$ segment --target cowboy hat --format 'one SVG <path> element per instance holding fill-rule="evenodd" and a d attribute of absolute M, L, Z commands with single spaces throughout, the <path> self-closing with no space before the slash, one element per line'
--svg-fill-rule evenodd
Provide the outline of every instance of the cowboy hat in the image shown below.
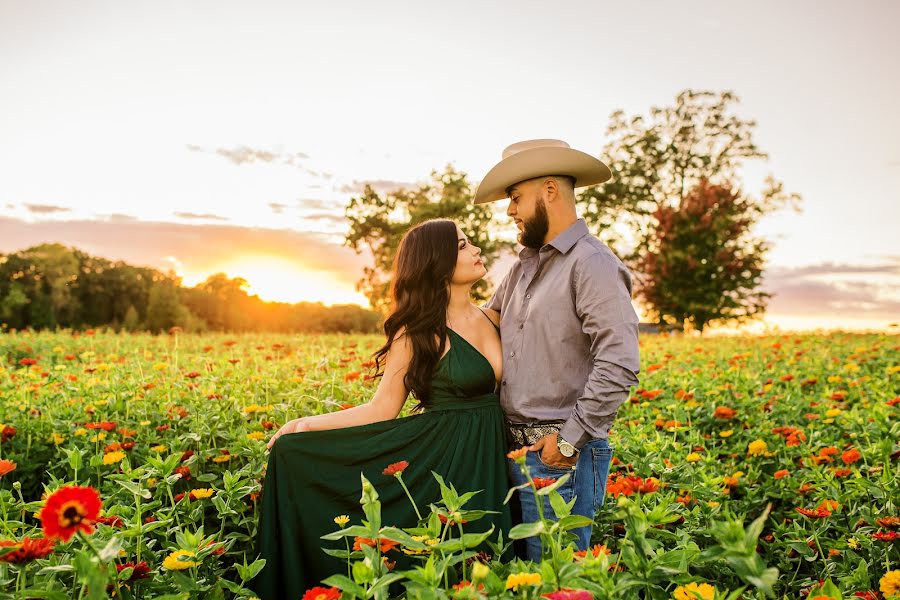
<path fill-rule="evenodd" d="M 503 151 L 502 160 L 487 173 L 478 187 L 473 200 L 474 204 L 479 204 L 503 199 L 508 197 L 506 190 L 514 184 L 537 177 L 553 175 L 568 175 L 574 177 L 576 188 L 598 184 L 606 181 L 611 178 L 611 171 L 604 163 L 589 154 L 573 149 L 565 141 L 550 139 L 526 140 L 510 145 Z"/>

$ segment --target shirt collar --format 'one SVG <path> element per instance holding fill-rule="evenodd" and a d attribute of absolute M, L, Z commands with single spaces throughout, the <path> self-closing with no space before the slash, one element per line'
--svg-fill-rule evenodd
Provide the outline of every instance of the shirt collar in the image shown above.
<path fill-rule="evenodd" d="M 583 237 L 590 233 L 584 219 L 577 219 L 576 221 L 542 248 L 553 247 L 563 254 L 567 254 L 576 243 Z M 519 254 L 520 259 L 526 260 L 538 255 L 539 251 L 533 248 L 523 247 Z"/>
<path fill-rule="evenodd" d="M 575 222 L 548 243 L 563 254 L 567 254 L 570 249 L 583 237 L 589 233 L 589 231 L 584 219 L 577 219 Z"/>

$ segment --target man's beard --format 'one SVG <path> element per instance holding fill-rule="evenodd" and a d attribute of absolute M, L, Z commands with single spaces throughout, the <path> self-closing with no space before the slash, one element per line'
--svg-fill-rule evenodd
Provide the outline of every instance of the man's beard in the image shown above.
<path fill-rule="evenodd" d="M 548 217 L 543 199 L 539 198 L 536 203 L 533 217 L 527 221 L 523 221 L 523 230 L 519 235 L 519 241 L 523 246 L 534 249 L 540 249 L 544 244 L 544 240 L 549 229 L 549 224 Z"/>

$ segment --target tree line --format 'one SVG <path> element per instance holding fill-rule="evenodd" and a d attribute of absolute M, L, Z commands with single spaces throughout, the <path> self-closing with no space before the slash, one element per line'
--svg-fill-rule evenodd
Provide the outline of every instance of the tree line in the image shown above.
<path fill-rule="evenodd" d="M 241 278 L 230 278 L 219 272 L 194 287 L 184 287 L 175 275 L 89 255 L 79 250 L 54 243 L 41 245 L 0 256 L 0 330 L 108 327 L 117 330 L 161 332 L 177 326 L 187 331 L 355 332 L 366 333 L 379 331 L 380 314 L 354 304 L 327 307 L 320 303 L 303 302 L 294 304 L 265 301 L 246 292 L 247 282 Z"/>

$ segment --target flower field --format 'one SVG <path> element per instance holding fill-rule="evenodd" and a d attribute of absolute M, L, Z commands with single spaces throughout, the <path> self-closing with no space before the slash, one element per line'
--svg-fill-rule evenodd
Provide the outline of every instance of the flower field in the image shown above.
<path fill-rule="evenodd" d="M 841 334 L 699 339 L 643 336 L 641 384 L 622 408 L 609 440 L 615 448 L 605 506 L 595 519 L 593 550 L 579 554 L 566 547 L 566 528 L 539 521 L 513 532 L 544 534 L 549 554 L 541 564 L 498 561 L 499 551 L 478 553 L 444 535 L 454 518 L 465 522 L 464 496 L 447 487 L 418 528 L 335 518 L 335 540 L 347 538 L 350 569 L 307 595 L 313 597 L 379 597 L 404 588 L 408 597 L 625 598 L 900 598 L 900 338 L 894 334 Z M 253 550 L 268 437 L 288 419 L 366 402 L 373 389 L 370 356 L 382 340 L 377 336 L 199 335 L 134 335 L 90 330 L 84 333 L 2 333 L 0 346 L 0 598 L 253 598 L 246 584 L 261 567 Z M 377 489 L 403 482 L 396 466 L 361 494 L 366 515 L 377 508 Z M 410 572 L 390 571 L 392 553 L 405 551 L 424 565 Z M 539 484 L 556 514 L 566 513 L 550 481 Z"/>

